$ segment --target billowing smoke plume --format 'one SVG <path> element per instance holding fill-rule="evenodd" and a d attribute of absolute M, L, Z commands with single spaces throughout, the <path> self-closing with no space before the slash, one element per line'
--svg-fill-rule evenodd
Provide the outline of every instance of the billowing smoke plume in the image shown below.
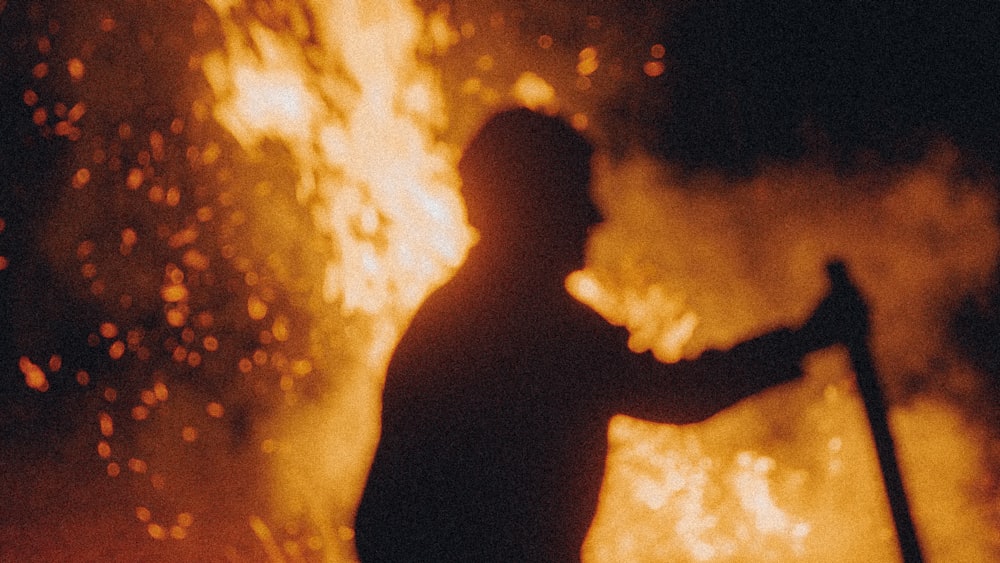
<path fill-rule="evenodd" d="M 984 296 L 992 286 L 1000 235 L 995 222 L 996 196 L 990 184 L 965 181 L 956 172 L 955 151 L 942 147 L 921 164 L 897 172 L 845 175 L 807 164 L 770 167 L 746 181 L 729 181 L 712 174 L 683 175 L 670 166 L 640 155 L 615 165 L 603 160 L 597 166 L 595 193 L 609 219 L 590 240 L 593 276 L 620 298 L 607 309 L 612 320 L 630 327 L 635 350 L 653 349 L 661 358 L 694 357 L 707 348 L 726 348 L 767 328 L 801 322 L 826 290 L 822 264 L 835 256 L 845 260 L 872 305 L 873 344 L 883 381 L 895 401 L 894 420 L 918 522 L 930 555 L 946 560 L 989 558 L 996 547 L 989 532 L 992 491 L 971 485 L 989 464 L 988 451 L 977 449 L 992 431 L 972 410 L 983 402 L 986 380 L 950 344 L 948 327 L 955 310 L 968 295 Z M 864 420 L 844 352 L 830 351 L 811 359 L 805 382 L 762 396 L 695 428 L 669 428 L 620 419 L 612 425 L 606 512 L 598 515 L 591 542 L 594 560 L 658 560 L 661 553 L 684 554 L 690 561 L 804 557 L 808 560 L 861 561 L 893 557 L 893 539 Z M 656 512 L 652 520 L 620 516 L 623 505 Z M 748 479 L 763 489 L 747 493 Z M 847 517 L 853 512 L 867 514 L 865 521 Z"/>

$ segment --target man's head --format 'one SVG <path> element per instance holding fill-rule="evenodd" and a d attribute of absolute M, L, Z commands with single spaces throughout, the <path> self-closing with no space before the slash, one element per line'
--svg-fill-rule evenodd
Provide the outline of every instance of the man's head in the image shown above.
<path fill-rule="evenodd" d="M 581 248 L 585 241 L 587 228 L 601 219 L 589 196 L 591 146 L 581 135 L 560 119 L 546 116 L 524 109 L 516 109 L 499 113 L 490 119 L 470 142 L 459 165 L 470 223 L 482 232 L 484 240 L 495 238 L 508 240 L 516 237 L 523 242 L 551 247 L 561 246 Z"/>

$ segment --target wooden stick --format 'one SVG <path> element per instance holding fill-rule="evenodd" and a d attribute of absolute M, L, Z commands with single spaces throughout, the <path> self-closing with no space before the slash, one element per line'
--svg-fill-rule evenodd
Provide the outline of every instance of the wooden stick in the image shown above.
<path fill-rule="evenodd" d="M 887 495 L 889 502 L 904 563 L 922 563 L 923 559 L 898 465 L 894 443 L 888 422 L 887 409 L 867 339 L 862 336 L 847 343 L 851 361 L 871 429 Z"/>

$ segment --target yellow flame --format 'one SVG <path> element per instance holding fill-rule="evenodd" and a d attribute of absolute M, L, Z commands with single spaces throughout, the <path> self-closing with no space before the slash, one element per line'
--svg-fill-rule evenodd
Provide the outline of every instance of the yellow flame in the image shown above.
<path fill-rule="evenodd" d="M 295 360 L 278 385 L 288 395 L 298 387 L 297 378 L 314 373 L 339 390 L 315 404 L 300 408 L 276 424 L 275 437 L 262 440 L 261 447 L 275 459 L 274 490 L 280 517 L 307 517 L 317 534 L 309 545 L 330 562 L 353 558 L 352 512 L 358 501 L 377 432 L 380 378 L 376 376 L 413 311 L 432 288 L 446 280 L 463 260 L 476 235 L 466 222 L 456 167 L 458 149 L 438 140 L 448 122 L 435 70 L 418 59 L 418 53 L 441 53 L 457 39 L 441 9 L 425 23 L 413 4 L 400 0 L 344 0 L 262 5 L 230 0 L 211 0 L 225 37 L 225 48 L 205 56 L 201 67 L 215 96 L 211 114 L 237 140 L 248 155 L 263 154 L 265 142 L 282 146 L 297 174 L 296 184 L 285 187 L 311 214 L 313 229 L 327 244 L 321 280 L 312 280 L 326 303 L 339 306 L 339 315 L 319 306 L 313 312 L 317 318 L 361 326 L 349 344 L 351 357 L 331 366 L 320 358 Z M 273 314 L 271 337 L 281 342 L 291 337 L 290 322 L 255 294 L 248 302 L 249 318 L 262 321 Z M 253 528 L 273 560 L 274 543 L 260 517 Z M 254 10 L 280 11 L 282 18 L 255 18 Z"/>
<path fill-rule="evenodd" d="M 308 24 L 304 13 L 292 11 L 292 30 L 274 30 L 257 21 L 238 21 L 235 9 L 241 2 L 216 0 L 211 3 L 221 19 L 227 38 L 225 50 L 205 56 L 203 69 L 216 96 L 213 116 L 250 152 L 268 139 L 282 143 L 289 151 L 300 174 L 297 189 L 299 201 L 311 206 L 318 231 L 328 236 L 338 257 L 327 264 L 323 288 L 326 301 L 340 303 L 345 314 L 360 312 L 372 315 L 394 311 L 410 311 L 461 262 L 474 237 L 466 223 L 455 170 L 456 150 L 434 140 L 435 132 L 446 123 L 435 73 L 416 57 L 422 22 L 418 11 L 405 1 L 365 1 L 311 2 L 308 9 L 313 17 Z M 316 37 L 314 46 L 307 43 L 306 37 Z"/>

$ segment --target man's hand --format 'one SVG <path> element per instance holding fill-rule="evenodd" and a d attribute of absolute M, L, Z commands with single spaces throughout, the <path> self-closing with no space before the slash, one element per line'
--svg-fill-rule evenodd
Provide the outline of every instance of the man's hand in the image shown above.
<path fill-rule="evenodd" d="M 802 339 L 807 351 L 817 350 L 839 343 L 848 344 L 865 340 L 869 333 L 869 310 L 866 300 L 850 278 L 845 264 L 839 260 L 827 263 L 827 274 L 830 281 L 830 290 L 798 332 Z"/>

